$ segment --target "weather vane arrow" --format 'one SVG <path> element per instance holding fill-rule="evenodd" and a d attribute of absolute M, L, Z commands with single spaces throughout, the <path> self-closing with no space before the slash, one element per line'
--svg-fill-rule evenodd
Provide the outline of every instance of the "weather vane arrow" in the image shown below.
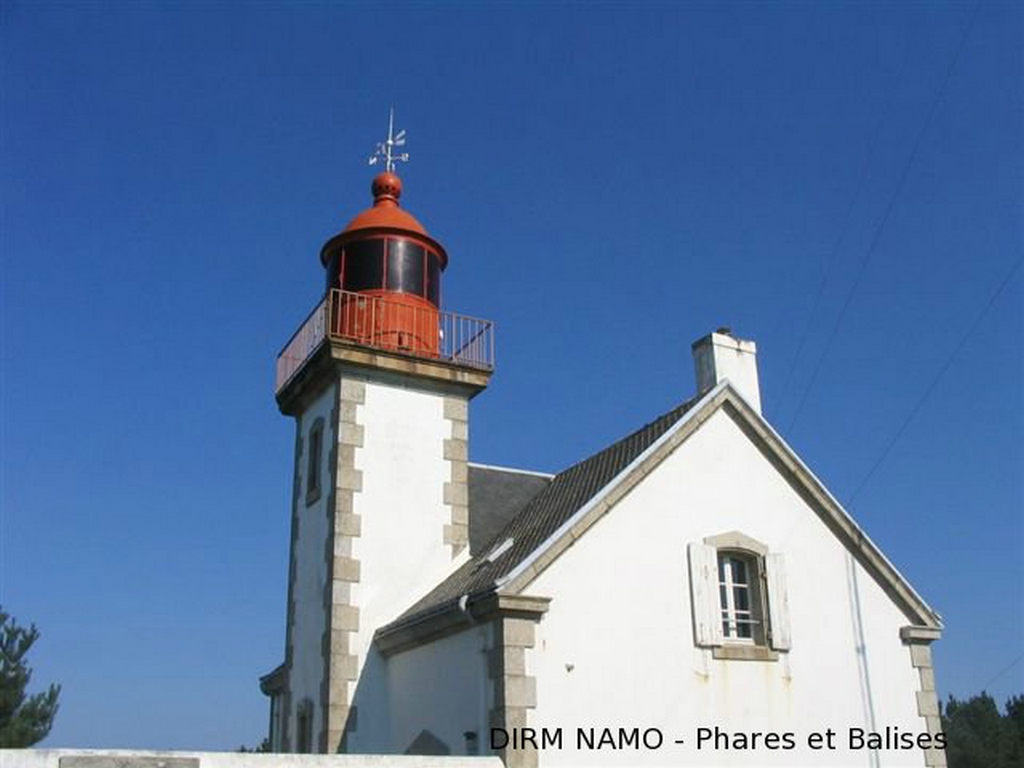
<path fill-rule="evenodd" d="M 395 163 L 399 161 L 408 162 L 409 158 L 409 153 L 396 153 L 394 149 L 405 146 L 405 129 L 394 134 L 394 108 L 392 107 L 389 113 L 389 119 L 388 136 L 386 141 L 377 143 L 375 152 L 369 159 L 368 163 L 371 167 L 379 162 L 384 162 L 386 172 L 393 173 L 395 168 Z"/>

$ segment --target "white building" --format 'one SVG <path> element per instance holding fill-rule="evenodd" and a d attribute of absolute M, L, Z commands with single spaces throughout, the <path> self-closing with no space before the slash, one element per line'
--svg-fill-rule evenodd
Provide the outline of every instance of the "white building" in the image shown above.
<path fill-rule="evenodd" d="M 260 681 L 271 700 L 271 741 L 276 751 L 489 754 L 493 745 L 508 765 L 945 765 L 929 644 L 940 636 L 942 622 L 761 415 L 755 345 L 721 330 L 695 342 L 696 395 L 605 449 L 555 476 L 468 463 L 469 400 L 486 388 L 493 363 L 491 326 L 438 311 L 446 252 L 398 203 L 400 181 L 389 172 L 374 180 L 375 204 L 323 247 L 328 292 L 279 358 L 277 401 L 297 425 L 285 661 Z"/>

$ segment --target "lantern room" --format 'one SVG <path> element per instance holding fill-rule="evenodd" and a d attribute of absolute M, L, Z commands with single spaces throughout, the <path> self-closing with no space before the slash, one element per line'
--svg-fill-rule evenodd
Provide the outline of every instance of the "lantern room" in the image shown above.
<path fill-rule="evenodd" d="M 338 291 L 340 297 L 331 316 L 331 326 L 336 335 L 381 348 L 436 356 L 439 348 L 438 312 L 441 305 L 441 274 L 447 265 L 447 253 L 413 216 L 400 207 L 402 181 L 392 172 L 383 172 L 372 183 L 373 206 L 357 215 L 342 232 L 327 242 L 321 252 L 321 263 L 325 266 L 327 292 Z"/>
<path fill-rule="evenodd" d="M 324 363 L 336 360 L 483 389 L 494 366 L 494 331 L 490 321 L 442 311 L 442 273 L 448 265 L 447 252 L 412 215 L 401 207 L 402 182 L 394 172 L 395 162 L 408 160 L 408 154 L 395 152 L 405 144 L 405 131 L 395 132 L 391 113 L 387 140 L 379 143 L 369 165 L 381 162 L 385 170 L 372 181 L 373 205 L 355 216 L 341 232 L 327 241 L 319 253 L 326 279 L 325 294 L 278 355 L 274 388 L 283 411 L 290 412 L 306 382 L 313 380 Z"/>

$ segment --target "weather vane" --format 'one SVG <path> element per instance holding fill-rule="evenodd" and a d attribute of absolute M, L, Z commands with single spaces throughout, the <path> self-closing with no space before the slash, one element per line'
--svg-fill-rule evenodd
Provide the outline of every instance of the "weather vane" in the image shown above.
<path fill-rule="evenodd" d="M 394 148 L 405 146 L 405 129 L 394 135 L 394 110 L 392 106 L 389 113 L 389 120 L 388 137 L 386 141 L 377 144 L 375 152 L 369 159 L 369 165 L 374 165 L 381 161 L 385 162 L 385 170 L 390 173 L 394 172 L 396 161 L 408 162 L 409 158 L 409 153 L 395 153 Z"/>

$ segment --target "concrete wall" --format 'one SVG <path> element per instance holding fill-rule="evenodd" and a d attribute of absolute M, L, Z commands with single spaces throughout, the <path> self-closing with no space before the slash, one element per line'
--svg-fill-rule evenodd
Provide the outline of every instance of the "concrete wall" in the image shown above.
<path fill-rule="evenodd" d="M 331 481 L 329 462 L 333 442 L 336 438 L 331 416 L 335 401 L 335 386 L 330 386 L 302 415 L 299 421 L 302 449 L 296 467 L 300 480 L 294 502 L 297 519 L 296 538 L 292 555 L 294 559 L 294 580 L 291 598 L 294 605 L 291 631 L 292 667 L 289 681 L 291 693 L 291 708 L 286 714 L 292 749 L 297 744 L 296 713 L 298 705 L 305 699 L 311 700 L 313 716 L 312 731 L 314 742 L 322 726 L 322 713 L 320 705 L 323 670 L 322 640 L 325 628 L 324 591 L 327 576 L 324 550 L 328 527 L 327 506 L 331 495 L 328 486 Z M 306 484 L 309 452 L 309 431 L 319 419 L 323 424 L 320 475 L 321 492 L 317 500 L 308 505 Z"/>
<path fill-rule="evenodd" d="M 0 750 L 0 765 L 4 768 L 160 768 L 300 768 L 446 768 L 501 768 L 502 764 L 497 757 L 482 758 L 425 757 L 415 756 L 254 754 L 240 753 L 139 751 L 139 750 L 31 750 Z"/>
<path fill-rule="evenodd" d="M 596 764 L 608 765 L 923 766 L 923 751 L 809 751 L 806 735 L 832 727 L 840 733 L 836 746 L 845 747 L 848 727 L 882 730 L 887 726 L 915 734 L 928 731 L 924 719 L 917 714 L 918 677 L 898 630 L 909 621 L 780 474 L 721 409 L 524 591 L 529 594 L 554 597 L 549 613 L 538 626 L 536 647 L 527 653 L 528 673 L 536 677 L 538 707 L 530 715 L 531 727 L 563 728 L 568 742 L 577 727 L 659 727 L 667 743 L 659 750 L 638 754 L 635 750 L 576 752 L 569 745 L 540 754 L 541 766 Z M 775 661 L 716 660 L 709 649 L 695 647 L 686 544 L 735 530 L 754 538 L 785 557 L 793 648 Z M 797 750 L 695 750 L 695 729 L 704 726 L 728 731 L 795 732 Z"/>

